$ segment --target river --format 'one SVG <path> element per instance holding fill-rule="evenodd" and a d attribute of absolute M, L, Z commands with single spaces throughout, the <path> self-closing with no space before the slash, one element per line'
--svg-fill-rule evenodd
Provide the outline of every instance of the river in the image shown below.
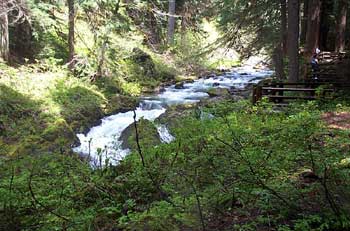
<path fill-rule="evenodd" d="M 251 65 L 244 65 L 246 66 L 234 68 L 230 71 L 218 76 L 213 76 L 196 80 L 192 82 L 185 83 L 181 89 L 177 89 L 174 85 L 167 87 L 160 93 L 152 96 L 142 97 L 139 106 L 135 111 L 137 116 L 136 121 L 143 117 L 147 120 L 153 121 L 166 112 L 168 106 L 179 104 L 191 104 L 199 102 L 203 99 L 210 97 L 206 92 L 212 88 L 243 88 L 250 83 L 256 83 L 260 81 L 264 78 L 270 76 L 273 72 L 268 69 L 256 69 Z M 91 128 L 87 134 L 77 134 L 80 141 L 80 146 L 73 148 L 74 152 L 87 156 L 89 156 L 92 165 L 98 165 L 99 159 L 103 164 L 108 157 L 109 163 L 116 164 L 127 155 L 130 151 L 121 148 L 121 142 L 119 139 L 122 133 L 128 126 L 134 122 L 134 111 L 124 112 L 103 118 L 100 125 Z M 158 132 L 163 143 L 171 143 L 174 139 L 165 125 L 158 124 Z"/>

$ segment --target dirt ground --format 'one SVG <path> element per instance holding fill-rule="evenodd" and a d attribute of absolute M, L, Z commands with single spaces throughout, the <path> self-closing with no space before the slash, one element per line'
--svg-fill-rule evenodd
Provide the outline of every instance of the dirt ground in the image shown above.
<path fill-rule="evenodd" d="M 337 129 L 346 130 L 350 130 L 350 112 L 336 112 L 338 113 L 332 112 L 327 112 L 322 115 L 322 119 L 328 124 L 330 128 Z"/>

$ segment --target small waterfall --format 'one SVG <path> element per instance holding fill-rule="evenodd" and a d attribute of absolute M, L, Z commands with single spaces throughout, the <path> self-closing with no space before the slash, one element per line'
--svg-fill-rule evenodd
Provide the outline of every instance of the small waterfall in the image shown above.
<path fill-rule="evenodd" d="M 97 160 L 103 164 L 105 163 L 108 158 L 109 163 L 116 164 L 128 154 L 131 150 L 123 150 L 121 147 L 121 142 L 119 139 L 122 133 L 128 126 L 134 122 L 133 115 L 134 115 L 133 110 L 125 113 L 119 113 L 115 115 L 110 116 L 103 119 L 101 125 L 92 128 L 87 135 L 81 134 L 77 135 L 81 143 L 80 147 L 77 147 L 72 150 L 78 153 L 88 155 L 91 159 L 92 164 Z M 163 108 L 161 109 L 143 110 L 139 107 L 136 111 L 136 118 L 137 122 L 140 118 L 142 118 L 153 121 L 161 115 L 167 110 Z"/>
<path fill-rule="evenodd" d="M 164 143 L 170 143 L 175 140 L 175 137 L 171 135 L 169 129 L 164 125 L 158 125 L 157 128 L 158 132 L 160 136 L 160 138 L 163 144 Z"/>

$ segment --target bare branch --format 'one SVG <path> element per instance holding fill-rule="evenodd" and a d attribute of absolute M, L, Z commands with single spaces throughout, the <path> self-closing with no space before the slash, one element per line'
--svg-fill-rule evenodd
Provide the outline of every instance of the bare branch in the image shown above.
<path fill-rule="evenodd" d="M 32 188 L 32 181 L 33 173 L 31 172 L 28 183 L 29 192 L 30 192 L 32 198 L 34 203 L 39 205 L 41 207 L 46 211 L 65 221 L 69 222 L 70 220 L 67 218 L 57 213 L 52 209 L 41 203 L 36 197 Z"/>

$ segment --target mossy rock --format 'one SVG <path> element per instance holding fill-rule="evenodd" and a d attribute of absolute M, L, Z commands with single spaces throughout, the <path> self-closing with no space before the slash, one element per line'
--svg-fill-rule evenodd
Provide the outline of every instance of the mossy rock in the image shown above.
<path fill-rule="evenodd" d="M 83 132 L 87 128 L 94 124 L 101 119 L 104 115 L 103 111 L 102 106 L 105 102 L 102 96 L 90 89 L 80 86 L 71 87 L 67 87 L 64 83 L 58 83 L 54 92 L 52 92 L 52 97 L 54 101 L 60 106 L 61 110 L 61 115 L 70 126 L 76 132 Z"/>
<path fill-rule="evenodd" d="M 184 85 L 186 83 L 182 82 L 179 82 L 175 84 L 175 89 L 184 89 L 185 88 Z"/>
<path fill-rule="evenodd" d="M 134 63 L 138 65 L 140 70 L 145 76 L 150 77 L 154 76 L 156 73 L 155 63 L 153 61 L 150 55 L 145 52 L 139 48 L 134 48 L 132 52 L 131 58 L 130 58 Z"/>
<path fill-rule="evenodd" d="M 144 119 L 140 119 L 137 123 L 138 133 L 139 137 L 139 141 L 142 148 L 149 148 L 161 144 L 160 137 L 156 127 L 152 122 Z M 136 134 L 135 129 L 135 125 L 134 123 L 130 125 L 122 132 L 121 138 L 120 136 L 120 141 L 122 141 L 122 148 L 124 149 L 137 150 Z"/>
<path fill-rule="evenodd" d="M 165 124 L 170 130 L 170 131 L 176 127 L 181 123 L 181 119 L 189 116 L 193 116 L 195 113 L 197 109 L 197 105 L 195 104 L 186 104 L 184 105 L 177 105 L 169 107 L 166 112 L 156 119 L 156 122 L 161 124 Z"/>
<path fill-rule="evenodd" d="M 147 53 L 139 48 L 134 48 L 130 57 L 126 61 L 128 68 L 128 72 L 130 80 L 135 80 L 139 82 L 143 86 L 150 87 L 154 87 L 158 86 L 162 82 L 168 82 L 175 79 L 176 75 L 176 70 L 170 67 L 162 61 L 155 59 L 155 60 Z"/>
<path fill-rule="evenodd" d="M 210 97 L 226 97 L 230 95 L 230 93 L 228 89 L 224 88 L 212 88 L 207 91 L 207 93 L 208 93 Z"/>
<path fill-rule="evenodd" d="M 126 112 L 134 109 L 138 106 L 139 102 L 139 99 L 135 97 L 119 95 L 116 95 L 108 99 L 108 103 L 105 109 L 106 114 L 108 115 L 115 114 L 121 112 Z"/>
<path fill-rule="evenodd" d="M 16 156 L 31 155 L 37 153 L 39 153 L 39 151 L 43 150 L 42 144 L 42 140 L 39 136 L 33 135 L 34 136 L 29 136 L 25 139 L 15 145 L 12 146 L 11 150 L 8 154 L 11 156 Z"/>
<path fill-rule="evenodd" d="M 72 129 L 67 123 L 64 119 L 58 119 L 52 124 L 47 127 L 42 134 L 42 138 L 48 141 L 54 141 L 59 138 L 62 137 L 67 138 L 65 139 L 70 140 L 75 139 L 75 135 Z"/>

